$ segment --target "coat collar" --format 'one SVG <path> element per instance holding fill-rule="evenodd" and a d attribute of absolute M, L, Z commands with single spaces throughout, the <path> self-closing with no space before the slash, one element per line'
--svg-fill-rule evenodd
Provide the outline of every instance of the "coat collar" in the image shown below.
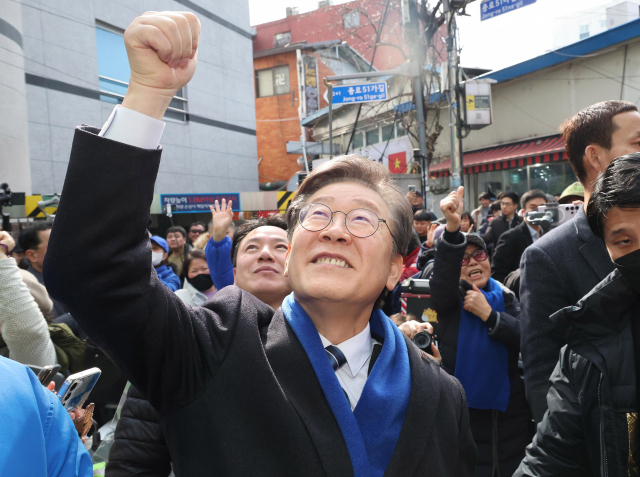
<path fill-rule="evenodd" d="M 585 260 L 593 269 L 600 280 L 604 279 L 612 270 L 612 265 L 605 247 L 602 241 L 595 236 L 589 227 L 586 215 L 582 206 L 573 220 L 573 224 L 577 235 L 582 243 L 579 246 L 580 253 L 584 256 Z"/>
<path fill-rule="evenodd" d="M 354 475 L 347 448 L 339 427 L 308 357 L 293 330 L 287 322 L 280 307 L 274 315 L 267 332 L 265 347 L 266 356 L 287 400 L 297 413 L 307 430 L 316 448 L 327 475 L 350 477 Z"/>
<path fill-rule="evenodd" d="M 265 352 L 272 369 L 277 378 L 288 401 L 295 410 L 309 433 L 328 476 L 352 476 L 353 472 L 348 451 L 337 422 L 326 399 L 312 366 L 293 330 L 286 321 L 282 309 L 278 309 L 269 326 L 266 337 Z M 441 384 L 437 374 L 443 372 L 434 362 L 423 356 L 421 351 L 405 337 L 408 349 L 412 386 L 406 415 L 396 447 L 386 471 L 384 475 L 413 475 L 427 450 L 426 446 L 432 439 L 441 390 Z M 425 406 L 425 399 L 430 404 Z"/>

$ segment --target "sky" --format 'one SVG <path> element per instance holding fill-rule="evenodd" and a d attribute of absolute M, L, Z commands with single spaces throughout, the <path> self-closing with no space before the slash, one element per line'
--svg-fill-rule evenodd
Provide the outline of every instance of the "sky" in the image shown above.
<path fill-rule="evenodd" d="M 554 18 L 570 15 L 591 15 L 589 9 L 612 3 L 605 0 L 538 0 L 533 4 L 485 21 L 480 22 L 480 0 L 477 0 L 467 6 L 468 17 L 459 17 L 458 26 L 460 31 L 461 65 L 468 67 L 477 67 L 495 70 L 512 65 L 544 53 L 553 49 L 553 32 Z M 300 13 L 311 11 L 317 8 L 318 0 L 249 0 L 251 26 L 280 19 L 285 17 L 286 7 L 298 7 Z M 334 0 L 333 4 L 347 3 L 342 0 Z"/>

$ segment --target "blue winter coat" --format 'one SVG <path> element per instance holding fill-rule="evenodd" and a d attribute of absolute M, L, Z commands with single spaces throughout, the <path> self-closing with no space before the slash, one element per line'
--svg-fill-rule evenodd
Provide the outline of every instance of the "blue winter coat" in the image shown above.
<path fill-rule="evenodd" d="M 226 235 L 224 239 L 218 242 L 209 239 L 205 248 L 206 259 L 209 268 L 209 272 L 216 288 L 220 290 L 225 287 L 234 284 L 233 266 L 231 256 L 232 240 Z"/>
<path fill-rule="evenodd" d="M 33 372 L 26 366 L 0 356 L 0 436 L 0 475 L 15 477 L 87 477 L 92 475 L 92 464 L 89 454 L 82 443 L 68 414 L 61 404 L 58 397 L 43 387 Z"/>
<path fill-rule="evenodd" d="M 175 274 L 171 268 L 165 265 L 161 265 L 155 269 L 159 279 L 169 289 L 174 292 L 181 288 L 181 283 L 179 277 Z"/>

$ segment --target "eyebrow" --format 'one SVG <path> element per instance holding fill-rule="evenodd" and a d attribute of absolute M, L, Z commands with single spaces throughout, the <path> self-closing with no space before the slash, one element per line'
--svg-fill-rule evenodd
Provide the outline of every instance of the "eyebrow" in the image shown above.
<path fill-rule="evenodd" d="M 378 205 L 373 200 L 363 197 L 358 197 L 351 200 L 362 205 L 366 208 L 370 208 L 377 213 L 380 213 L 381 211 Z M 314 199 L 313 203 L 324 203 L 324 201 L 331 201 L 335 199 L 333 197 L 325 196 Z"/>
<path fill-rule="evenodd" d="M 610 236 L 614 236 L 622 234 L 626 232 L 628 232 L 628 228 L 624 227 L 617 229 L 610 232 L 609 234 Z"/>

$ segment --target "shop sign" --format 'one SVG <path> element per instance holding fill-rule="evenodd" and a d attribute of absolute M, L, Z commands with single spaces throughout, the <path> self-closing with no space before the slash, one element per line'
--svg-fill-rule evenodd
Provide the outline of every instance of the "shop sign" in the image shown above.
<path fill-rule="evenodd" d="M 220 204 L 223 198 L 228 202 L 233 201 L 232 207 L 234 212 L 240 211 L 240 193 L 224 193 L 220 194 L 160 194 L 162 210 L 165 211 L 167 205 L 171 205 L 172 213 L 193 213 L 210 212 L 209 206 L 214 204 L 216 199 Z"/>
<path fill-rule="evenodd" d="M 319 96 L 317 72 L 317 59 L 313 56 L 303 56 L 304 74 L 305 98 L 306 114 L 309 115 L 318 111 L 319 107 L 318 100 Z"/>

